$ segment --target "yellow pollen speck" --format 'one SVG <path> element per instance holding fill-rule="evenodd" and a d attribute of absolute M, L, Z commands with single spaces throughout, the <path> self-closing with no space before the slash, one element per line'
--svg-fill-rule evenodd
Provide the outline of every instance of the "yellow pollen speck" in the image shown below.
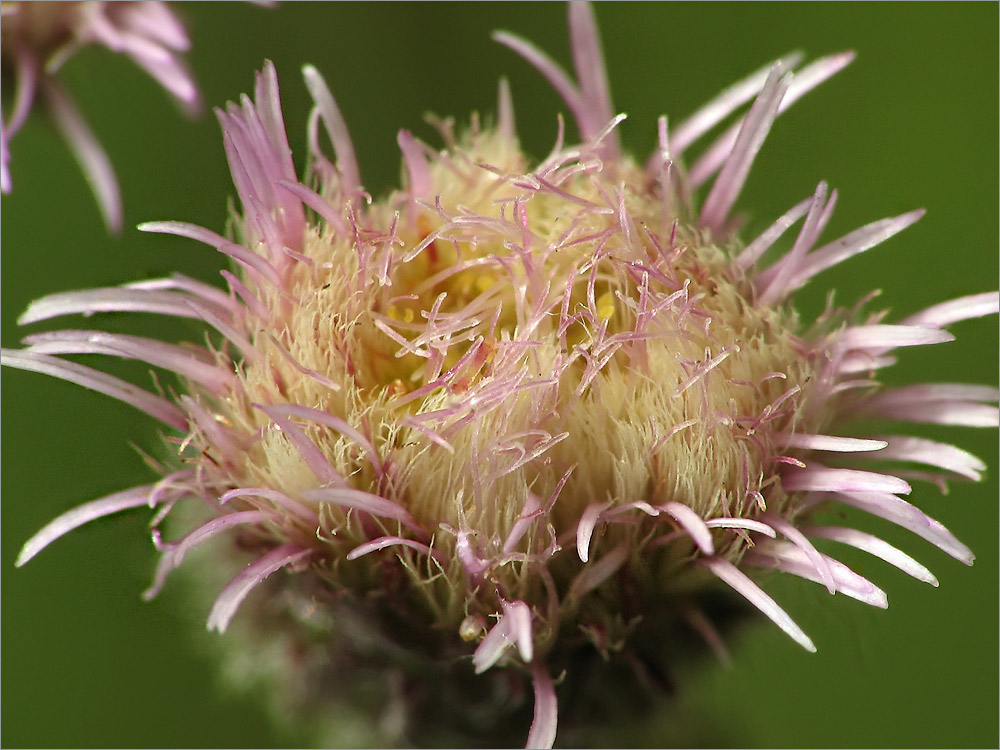
<path fill-rule="evenodd" d="M 394 320 L 400 321 L 406 323 L 411 323 L 415 318 L 413 310 L 408 307 L 402 309 L 402 311 L 395 305 L 390 305 L 387 311 L 387 315 Z"/>
<path fill-rule="evenodd" d="M 615 298 L 613 293 L 609 291 L 602 294 L 596 300 L 597 313 L 600 320 L 606 321 L 612 318 L 615 313 Z"/>

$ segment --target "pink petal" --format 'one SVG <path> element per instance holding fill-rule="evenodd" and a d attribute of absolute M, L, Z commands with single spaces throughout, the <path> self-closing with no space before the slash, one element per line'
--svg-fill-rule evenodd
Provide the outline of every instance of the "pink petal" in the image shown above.
<path fill-rule="evenodd" d="M 278 288 L 283 288 L 283 282 L 278 272 L 266 259 L 242 246 L 227 242 L 226 244 L 220 247 L 219 251 L 235 260 L 250 271 L 255 272 Z"/>
<path fill-rule="evenodd" d="M 328 503 L 342 507 L 361 511 L 377 516 L 392 519 L 400 522 L 407 526 L 416 527 L 416 523 L 407 510 L 393 501 L 378 495 L 350 488 L 331 487 L 306 490 L 302 494 L 303 498 L 317 503 Z"/>
<path fill-rule="evenodd" d="M 294 404 L 280 404 L 261 409 L 270 416 L 297 417 L 320 424 L 335 430 L 358 445 L 366 454 L 371 464 L 378 469 L 382 466 L 377 452 L 372 444 L 365 435 L 342 419 L 326 412 Z"/>
<path fill-rule="evenodd" d="M 269 408 L 255 404 L 253 405 L 269 416 L 291 442 L 320 482 L 324 484 L 338 483 L 344 484 L 345 480 L 336 469 L 332 466 L 319 448 L 305 433 L 302 429 L 292 422 L 277 415 L 269 413 Z"/>
<path fill-rule="evenodd" d="M 764 513 L 763 519 L 773 528 L 781 533 L 803 554 L 803 561 L 814 570 L 820 580 L 827 588 L 830 594 L 834 594 L 837 589 L 837 584 L 832 568 L 828 561 L 808 540 L 802 532 L 779 514 L 772 512 Z"/>
<path fill-rule="evenodd" d="M 235 498 L 251 496 L 263 498 L 270 501 L 280 508 L 285 510 L 294 515 L 307 524 L 317 524 L 318 518 L 315 512 L 289 496 L 276 490 L 265 488 L 254 488 L 238 488 L 224 493 L 219 499 L 219 503 L 224 505 Z"/>
<path fill-rule="evenodd" d="M 39 62 L 35 54 L 23 49 L 13 50 L 15 61 L 16 86 L 14 102 L 11 113 L 6 126 L 6 139 L 12 138 L 20 129 L 26 120 L 38 89 Z"/>
<path fill-rule="evenodd" d="M 191 239 L 211 246 L 218 249 L 224 244 L 228 244 L 229 240 L 213 231 L 187 222 L 171 221 L 142 222 L 136 227 L 139 231 L 151 233 L 163 233 Z"/>
<path fill-rule="evenodd" d="M 238 296 L 250 313 L 254 315 L 260 321 L 265 323 L 270 321 L 273 318 L 271 312 L 264 304 L 240 279 L 230 272 L 224 269 L 218 272 L 227 282 L 232 292 Z"/>
<path fill-rule="evenodd" d="M 497 623 L 493 626 L 473 653 L 473 662 L 476 675 L 486 671 L 496 664 L 512 644 L 506 634 L 511 625 L 506 620 L 506 615 L 503 615 Z"/>
<path fill-rule="evenodd" d="M 749 269 L 784 233 L 790 227 L 807 213 L 813 201 L 812 196 L 797 204 L 777 220 L 766 230 L 742 250 L 733 263 L 738 267 L 744 270 Z"/>
<path fill-rule="evenodd" d="M 874 222 L 844 236 L 814 251 L 808 255 L 788 285 L 791 291 L 804 285 L 814 276 L 822 271 L 870 248 L 880 244 L 919 220 L 926 213 L 922 208 L 899 216 Z"/>
<path fill-rule="evenodd" d="M 300 560 L 311 554 L 312 550 L 293 544 L 286 544 L 275 549 L 249 565 L 229 582 L 217 598 L 210 612 L 207 625 L 208 629 L 224 633 L 242 601 L 252 589 L 277 570 Z"/>
<path fill-rule="evenodd" d="M 784 112 L 797 100 L 842 70 L 855 59 L 855 52 L 847 51 L 830 55 L 816 60 L 796 72 L 779 112 Z"/>
<path fill-rule="evenodd" d="M 830 468 L 812 464 L 809 468 L 798 470 L 789 470 L 782 477 L 782 486 L 786 491 L 819 492 L 883 492 L 908 494 L 912 491 L 909 484 L 895 476 L 856 470 L 837 468 Z"/>
<path fill-rule="evenodd" d="M 335 150 L 337 165 L 346 193 L 351 194 L 359 190 L 362 183 L 352 140 L 340 110 L 320 73 L 312 65 L 305 65 L 302 70 L 306 85 L 320 113 L 325 127 Z"/>
<path fill-rule="evenodd" d="M 704 555 L 714 555 L 714 547 L 710 530 L 706 525 L 704 520 L 691 508 L 678 502 L 669 502 L 659 507 L 676 520 L 689 535 Z"/>
<path fill-rule="evenodd" d="M 775 542 L 766 542 L 745 553 L 744 562 L 749 565 L 763 567 L 771 567 L 821 584 L 822 578 L 817 575 L 816 568 L 800 548 L 789 543 Z M 827 567 L 831 570 L 835 580 L 835 590 L 872 606 L 885 609 L 888 605 L 887 598 L 882 590 L 838 561 L 822 556 Z"/>
<path fill-rule="evenodd" d="M 179 290 L 187 293 L 218 310 L 222 314 L 228 313 L 238 318 L 243 309 L 224 292 L 209 284 L 195 280 L 182 274 L 174 274 L 167 278 L 152 279 L 120 285 L 122 289 L 151 291 L 162 290 Z"/>
<path fill-rule="evenodd" d="M 510 140 L 516 138 L 516 131 L 513 102 L 510 87 L 506 78 L 501 78 L 498 85 L 497 122 L 497 129 L 499 134 L 504 138 Z"/>
<path fill-rule="evenodd" d="M 803 95 L 849 64 L 854 56 L 850 51 L 833 55 L 815 61 L 798 72 L 792 80 L 787 92 L 778 109 L 778 113 L 783 112 Z M 690 169 L 689 180 L 692 188 L 696 189 L 714 174 L 725 161 L 732 150 L 738 136 L 739 128 L 738 124 L 729 129 L 708 148 Z"/>
<path fill-rule="evenodd" d="M 51 78 L 46 78 L 41 89 L 53 115 L 54 122 L 70 146 L 98 202 L 101 212 L 110 231 L 117 233 L 121 231 L 123 219 L 120 189 L 108 156 L 87 125 L 78 109 L 63 89 Z"/>
<path fill-rule="evenodd" d="M 7 194 L 11 193 L 12 189 L 12 180 L 9 169 L 10 154 L 8 142 L 8 131 L 4 126 L 2 114 L 0 112 L 0 193 Z"/>
<path fill-rule="evenodd" d="M 953 341 L 955 337 L 946 331 L 911 325 L 863 325 L 846 328 L 837 338 L 837 344 L 845 350 L 866 349 L 890 349 L 898 347 L 926 345 Z"/>
<path fill-rule="evenodd" d="M 279 160 L 281 173 L 290 179 L 294 179 L 295 173 L 291 150 L 288 144 L 281 108 L 278 81 L 275 67 L 271 60 L 266 60 L 261 71 L 256 74 L 254 96 L 257 113 L 273 149 L 275 157 Z M 294 222 L 303 218 L 292 213 L 288 218 Z"/>
<path fill-rule="evenodd" d="M 896 357 L 889 355 L 875 355 L 870 352 L 862 351 L 857 351 L 846 354 L 835 366 L 838 373 L 845 374 L 850 374 L 862 372 L 869 372 L 896 364 Z"/>
<path fill-rule="evenodd" d="M 492 39 L 516 52 L 539 71 L 549 82 L 564 101 L 577 122 L 579 128 L 582 134 L 589 125 L 588 114 L 583 97 L 561 67 L 533 44 L 515 35 L 505 32 L 500 31 L 492 33 Z"/>
<path fill-rule="evenodd" d="M 870 492 L 858 493 L 838 494 L 838 501 L 860 509 L 889 521 L 908 530 L 929 542 L 956 559 L 968 565 L 973 565 L 974 554 L 941 524 L 928 516 L 908 502 L 891 494 Z"/>
<path fill-rule="evenodd" d="M 887 441 L 811 434 L 790 433 L 775 433 L 774 438 L 781 447 L 832 452 L 862 452 L 879 451 L 888 445 Z"/>
<path fill-rule="evenodd" d="M 533 639 L 531 610 L 525 602 L 521 601 L 510 602 L 503 602 L 506 617 L 510 617 L 512 622 L 509 632 L 510 636 L 516 645 L 520 656 L 525 663 L 530 663 L 533 657 Z"/>
<path fill-rule="evenodd" d="M 548 672 L 540 660 L 531 664 L 533 686 L 535 697 L 533 720 L 530 728 L 525 747 L 543 749 L 552 748 L 556 737 L 558 708 L 554 685 Z"/>
<path fill-rule="evenodd" d="M 756 276 L 755 283 L 759 291 L 758 298 L 758 305 L 770 305 L 785 297 L 789 290 L 788 283 L 793 274 L 800 268 L 807 253 L 812 247 L 828 220 L 836 201 L 836 190 L 827 201 L 828 185 L 822 181 L 816 187 L 804 222 L 791 250 L 769 268 Z"/>
<path fill-rule="evenodd" d="M 245 205 L 249 202 L 249 198 L 258 192 L 258 185 L 266 179 L 261 172 L 259 165 L 252 161 L 255 157 L 249 144 L 245 143 L 238 131 L 239 124 L 229 115 L 216 108 L 215 112 L 223 133 L 223 145 L 233 182 L 241 202 Z M 257 229 L 251 216 L 246 216 L 247 231 Z M 266 184 L 260 187 L 266 190 Z M 259 234 L 256 230 L 253 234 Z"/>
<path fill-rule="evenodd" d="M 250 106 L 244 102 L 245 119 L 253 121 L 263 133 L 260 149 L 265 152 L 270 165 L 269 174 L 270 188 L 276 202 L 276 217 L 285 243 L 293 250 L 301 250 L 305 214 L 302 206 L 293 191 L 290 195 L 274 188 L 285 181 L 295 181 L 295 170 L 285 131 L 280 101 L 277 75 L 273 63 L 265 61 L 264 68 L 255 75 L 254 105 Z M 271 259 L 277 262 L 276 253 Z"/>
<path fill-rule="evenodd" d="M 339 210 L 330 204 L 327 200 L 311 189 L 297 182 L 286 180 L 278 180 L 276 184 L 293 195 L 318 214 L 335 232 L 342 234 L 347 233 L 347 226 L 340 215 Z"/>
<path fill-rule="evenodd" d="M 456 533 L 457 540 L 456 545 L 456 555 L 468 575 L 474 579 L 479 579 L 482 573 L 490 567 L 490 562 L 481 556 L 477 546 L 471 541 L 472 532 L 461 530 Z"/>
<path fill-rule="evenodd" d="M 583 512 L 578 522 L 576 540 L 578 556 L 583 563 L 588 562 L 590 542 L 600 514 L 608 507 L 607 503 L 598 503 L 594 502 L 587 506 Z"/>
<path fill-rule="evenodd" d="M 512 603 L 502 602 L 503 614 L 473 653 L 473 662 L 476 674 L 480 674 L 496 664 L 509 647 L 516 644 L 523 659 L 527 662 L 531 661 L 533 649 L 531 629 L 531 611 L 524 602 L 518 601 Z"/>
<path fill-rule="evenodd" d="M 230 466 L 241 464 L 247 442 L 245 434 L 238 431 L 233 427 L 217 420 L 213 414 L 192 397 L 185 394 L 178 399 L 188 415 L 191 426 L 191 434 L 195 433 L 195 426 L 204 434 L 206 443 L 211 446 L 218 453 L 213 456 L 214 460 Z"/>
<path fill-rule="evenodd" d="M 1000 424 L 1000 409 L 977 402 L 997 401 L 997 389 L 992 387 L 960 384 L 925 384 L 890 389 L 869 397 L 863 407 L 872 413 L 905 421 L 977 427 L 994 427 Z"/>
<path fill-rule="evenodd" d="M 820 537 L 847 544 L 879 558 L 917 579 L 937 587 L 939 582 L 924 566 L 892 545 L 877 537 L 851 528 L 830 526 L 812 526 L 803 528 L 803 532 L 812 537 Z"/>
<path fill-rule="evenodd" d="M 943 327 L 955 322 L 981 317 L 1000 312 L 1000 292 L 988 292 L 980 294 L 966 296 L 935 305 L 902 320 L 902 324 L 933 327 Z"/>
<path fill-rule="evenodd" d="M 187 418 L 183 411 L 171 402 L 120 379 L 78 364 L 47 355 L 34 353 L 29 350 L 20 351 L 3 349 L 2 365 L 44 374 L 74 383 L 109 396 L 138 409 L 183 432 L 187 430 Z"/>
<path fill-rule="evenodd" d="M 597 560 L 589 563 L 576 575 L 570 585 L 567 599 L 571 601 L 578 601 L 585 595 L 602 584 L 611 576 L 618 571 L 627 560 L 630 554 L 629 546 L 623 543 L 604 554 Z"/>
<path fill-rule="evenodd" d="M 87 330 L 64 330 L 31 335 L 23 340 L 31 352 L 42 354 L 101 354 L 145 361 L 151 365 L 175 372 L 198 383 L 217 394 L 229 388 L 234 380 L 233 373 L 206 359 L 207 351 L 187 348 L 141 337 Z"/>
<path fill-rule="evenodd" d="M 975 481 L 981 480 L 981 472 L 986 470 L 986 464 L 976 456 L 955 446 L 925 439 L 905 436 L 893 436 L 888 438 L 888 448 L 872 458 L 912 461 L 952 471 Z"/>
<path fill-rule="evenodd" d="M 782 70 L 779 63 L 772 68 L 764 87 L 745 118 L 729 155 L 702 207 L 698 223 L 716 232 L 720 230 L 742 188 L 754 159 L 769 131 L 789 82 L 787 78 L 782 78 Z"/>
<path fill-rule="evenodd" d="M 539 497 L 530 491 L 521 512 L 504 541 L 503 550 L 506 555 L 512 552 L 527 532 L 534 520 L 540 516 L 549 513 L 561 493 L 563 488 L 577 466 L 573 465 L 562 475 L 543 506 Z"/>
<path fill-rule="evenodd" d="M 588 140 L 596 136 L 599 130 L 612 119 L 613 110 L 603 54 L 592 6 L 587 2 L 568 3 L 568 19 L 571 47 L 579 88 L 580 99 L 587 118 L 586 127 L 581 127 L 581 135 L 584 140 Z M 617 136 L 615 136 L 614 151 L 617 152 Z"/>
<path fill-rule="evenodd" d="M 512 553 L 528 530 L 534 520 L 545 513 L 542 508 L 540 499 L 533 492 L 529 492 L 521 512 L 504 541 L 503 549 L 504 553 Z"/>
<path fill-rule="evenodd" d="M 349 561 L 390 546 L 405 546 L 423 554 L 430 555 L 432 554 L 431 548 L 427 545 L 410 539 L 396 536 L 383 536 L 360 545 L 351 550 L 345 558 Z"/>
<path fill-rule="evenodd" d="M 705 557 L 698 562 L 709 568 L 711 572 L 749 601 L 801 646 L 812 653 L 817 649 L 811 640 L 780 606 L 743 573 L 726 560 L 716 557 Z"/>
<path fill-rule="evenodd" d="M 179 566 L 187 552 L 196 546 L 222 533 L 235 525 L 248 524 L 259 524 L 269 519 L 268 515 L 261 511 L 243 511 L 229 514 L 213 519 L 194 530 L 177 542 L 157 544 L 164 550 L 155 572 L 153 584 L 142 594 L 144 600 L 149 601 L 156 597 L 163 586 L 169 573 Z"/>
<path fill-rule="evenodd" d="M 433 186 L 428 162 L 419 144 L 408 130 L 399 130 L 397 137 L 397 142 L 403 155 L 409 177 L 409 186 L 411 195 L 415 198 L 430 199 Z"/>
<path fill-rule="evenodd" d="M 173 96 L 182 104 L 189 115 L 196 115 L 200 113 L 202 105 L 198 89 L 191 75 L 180 60 L 172 59 L 154 59 L 148 54 L 149 50 L 140 50 L 138 44 L 130 44 L 124 51 L 130 57 L 152 77 L 169 93 Z"/>
<path fill-rule="evenodd" d="M 186 31 L 181 23 L 169 9 L 165 2 L 146 2 L 117 7 L 118 12 L 126 19 L 126 25 L 135 32 L 143 34 L 154 40 L 158 41 L 166 46 L 179 51 L 186 51 L 191 47 Z"/>
<path fill-rule="evenodd" d="M 15 562 L 17 568 L 25 564 L 51 543 L 67 533 L 91 521 L 125 510 L 147 505 L 157 485 L 146 485 L 119 492 L 75 507 L 55 518 L 29 539 L 23 546 Z M 167 497 L 161 497 L 160 502 Z"/>
<path fill-rule="evenodd" d="M 249 245 L 260 239 L 265 240 L 273 262 L 280 263 L 283 259 L 282 247 L 286 245 L 295 251 L 302 248 L 304 214 L 300 203 L 286 191 L 276 189 L 278 180 L 295 179 L 294 173 L 288 171 L 279 151 L 287 146 L 273 143 L 253 103 L 244 95 L 241 107 L 229 102 L 225 112 L 216 108 L 215 112 L 223 132 L 223 142 L 233 181 L 243 206 Z"/>
<path fill-rule="evenodd" d="M 141 312 L 199 319 L 199 314 L 184 295 L 170 291 L 147 290 L 134 287 L 123 287 L 101 288 L 52 294 L 33 301 L 18 319 L 18 325 L 25 325 L 65 315 L 80 314 L 89 315 L 99 312 Z"/>
<path fill-rule="evenodd" d="M 686 622 L 704 641 L 723 665 L 728 668 L 733 664 L 723 637 L 702 609 L 692 605 L 682 609 L 680 615 Z"/>
<path fill-rule="evenodd" d="M 238 324 L 234 326 L 227 320 L 228 316 L 217 314 L 212 308 L 194 300 L 190 300 L 186 303 L 194 312 L 198 318 L 214 328 L 241 351 L 245 359 L 251 362 L 258 361 L 263 354 L 241 331 L 242 326 Z"/>
<path fill-rule="evenodd" d="M 705 523 L 710 528 L 720 528 L 743 529 L 764 534 L 772 538 L 776 538 L 776 532 L 772 527 L 762 522 L 751 519 L 720 517 L 707 520 Z"/>
<path fill-rule="evenodd" d="M 758 94 L 763 87 L 774 63 L 770 63 L 729 87 L 716 97 L 700 108 L 672 131 L 671 146 L 675 157 L 679 156 L 687 147 L 745 103 Z M 784 70 L 792 70 L 801 62 L 803 55 L 797 51 L 778 60 Z"/>
<path fill-rule="evenodd" d="M 881 405 L 924 404 L 936 402 L 944 402 L 961 401 L 991 403 L 997 401 L 1000 396 L 1000 390 L 992 386 L 962 384 L 943 383 L 939 384 L 923 384 L 900 387 L 884 391 L 870 399 L 869 403 L 876 402 Z"/>
<path fill-rule="evenodd" d="M 533 651 L 530 608 L 523 602 L 517 601 L 512 603 L 502 602 L 503 614 L 499 620 L 484 638 L 473 654 L 473 662 L 476 674 L 480 674 L 493 666 L 504 654 L 509 647 L 516 644 L 524 662 L 531 662 Z"/>

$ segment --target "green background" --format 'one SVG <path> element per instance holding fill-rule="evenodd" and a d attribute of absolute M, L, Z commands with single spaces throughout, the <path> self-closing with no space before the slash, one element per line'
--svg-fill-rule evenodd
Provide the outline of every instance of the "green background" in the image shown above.
<path fill-rule="evenodd" d="M 726 4 L 598 5 L 616 108 L 630 115 L 621 132 L 627 148 L 646 155 L 655 142 L 655 116 L 666 113 L 676 122 L 741 75 L 794 48 L 818 55 L 854 48 L 858 61 L 779 118 L 737 206 L 749 213 L 748 237 L 826 180 L 842 195 L 826 237 L 923 205 L 927 217 L 880 248 L 826 273 L 797 298 L 803 313 L 816 314 L 829 287 L 846 303 L 877 287 L 897 318 L 947 298 L 997 288 L 997 205 L 997 4 Z M 114 401 L 39 375 L 2 371 L 2 741 L 5 746 L 271 746 L 305 741 L 270 728 L 254 699 L 221 692 L 207 654 L 215 638 L 198 633 L 206 612 L 194 611 L 175 585 L 150 605 L 139 601 L 155 563 L 142 511 L 97 523 L 63 539 L 21 571 L 12 566 L 21 543 L 52 517 L 80 502 L 151 479 L 130 444 L 155 446 L 154 422 Z M 913 497 L 978 554 L 973 569 L 874 518 L 863 522 L 927 564 L 942 582 L 936 591 L 872 559 L 847 557 L 889 593 L 889 611 L 872 610 L 805 582 L 775 578 L 768 588 L 816 641 L 820 653 L 806 654 L 769 624 L 747 629 L 733 642 L 733 668 L 712 665 L 683 679 L 680 699 L 642 740 L 649 745 L 708 743 L 754 746 L 997 746 L 998 658 L 997 436 L 994 430 L 935 429 L 924 433 L 957 442 L 992 463 L 988 479 L 979 486 L 956 483 L 947 497 L 922 484 Z M 528 37 L 568 65 L 564 6 L 553 4 L 341 5 L 286 2 L 271 10 L 242 3 L 177 5 L 193 36 L 190 64 L 211 106 L 251 89 L 253 72 L 266 57 L 277 63 L 291 143 L 301 167 L 308 100 L 298 69 L 310 61 L 326 76 L 354 137 L 365 183 L 377 195 L 399 177 L 396 130 L 405 126 L 430 143 L 439 143 L 422 115 L 493 111 L 497 77 L 510 77 L 523 144 L 538 157 L 548 152 L 561 103 L 528 65 L 487 38 L 491 29 L 506 28 Z M 189 122 L 136 66 L 103 50 L 87 50 L 66 65 L 64 78 L 114 162 L 125 197 L 126 231 L 118 238 L 107 237 L 82 176 L 40 110 L 13 142 L 14 195 L 3 197 L 2 342 L 17 347 L 16 317 L 33 298 L 55 291 L 118 283 L 178 271 L 216 282 L 223 262 L 206 246 L 129 229 L 143 220 L 180 219 L 221 230 L 230 186 L 219 132 L 211 116 Z M 931 381 L 997 382 L 996 317 L 956 325 L 957 342 L 905 354 L 885 376 L 892 383 Z M 182 340 L 196 329 L 182 324 L 108 319 L 95 325 Z M 107 370 L 149 383 L 145 367 L 107 362 Z M 66 320 L 47 327 L 86 327 L 82 320 Z"/>

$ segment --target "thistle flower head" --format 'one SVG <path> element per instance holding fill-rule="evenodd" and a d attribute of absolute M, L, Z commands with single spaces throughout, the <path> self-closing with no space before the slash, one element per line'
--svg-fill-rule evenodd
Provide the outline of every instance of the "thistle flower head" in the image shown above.
<path fill-rule="evenodd" d="M 198 112 L 202 104 L 195 84 L 180 56 L 191 47 L 186 31 L 164 2 L 102 2 L 89 0 L 78 2 L 4 2 L 2 7 L 3 23 L 0 39 L 4 77 L 12 76 L 16 82 L 11 114 L 0 122 L 0 173 L 3 193 L 11 192 L 9 140 L 20 130 L 32 108 L 36 95 L 41 95 L 90 184 L 108 228 L 118 233 L 122 223 L 120 190 L 108 157 L 69 95 L 57 79 L 58 71 L 82 46 L 99 45 L 130 58 L 156 80 L 191 114 Z"/>
<path fill-rule="evenodd" d="M 530 678 L 536 698 L 528 746 L 551 746 L 557 728 L 556 676 L 579 669 L 581 652 L 625 661 L 657 639 L 644 624 L 684 618 L 712 644 L 718 637 L 698 608 L 699 595 L 717 578 L 736 591 L 809 651 L 814 643 L 751 576 L 772 567 L 875 606 L 887 606 L 883 590 L 812 544 L 825 538 L 864 550 L 931 584 L 937 581 L 919 562 L 862 529 L 816 524 L 816 513 L 834 505 L 852 506 L 900 525 L 967 564 L 972 552 L 908 500 L 913 462 L 942 475 L 979 479 L 985 464 L 957 447 L 905 435 L 860 433 L 857 418 L 996 427 L 996 388 L 951 383 L 885 388 L 875 378 L 901 347 L 946 343 L 954 322 L 997 312 L 996 292 L 962 297 L 892 323 L 863 303 L 802 323 L 791 306 L 792 296 L 826 269 L 890 238 L 920 218 L 921 210 L 874 222 L 837 239 L 822 238 L 837 198 L 825 183 L 748 244 L 736 236 L 732 208 L 774 119 L 788 105 L 851 61 L 849 53 L 824 58 L 797 70 L 799 59 L 784 59 L 739 82 L 671 131 L 665 118 L 657 123 L 658 150 L 643 164 L 622 153 L 591 9 L 571 3 L 569 14 L 576 80 L 527 41 L 502 32 L 495 37 L 534 64 L 562 96 L 579 129 L 580 144 L 567 145 L 562 128 L 550 155 L 533 164 L 518 147 L 510 91 L 501 83 L 496 124 L 441 129 L 445 148 L 437 150 L 399 131 L 405 186 L 383 199 L 368 196 L 343 117 L 319 72 L 307 65 L 303 77 L 315 103 L 308 127 L 309 161 L 302 181 L 295 175 L 281 112 L 276 71 L 268 63 L 257 77 L 253 96 L 217 112 L 239 201 L 229 237 L 179 221 L 140 226 L 209 244 L 234 262 L 225 291 L 182 276 L 46 297 L 30 305 L 21 323 L 94 312 L 150 312 L 201 320 L 211 329 L 207 345 L 178 345 L 86 329 L 32 334 L 21 351 L 4 350 L 4 364 L 62 377 L 128 402 L 165 423 L 176 459 L 159 482 L 91 502 L 56 519 L 25 545 L 19 565 L 62 534 L 94 518 L 143 505 L 158 507 L 153 526 L 184 505 L 202 507 L 206 520 L 173 542 L 153 531 L 162 556 L 149 597 L 154 595 L 192 547 L 224 534 L 255 557 L 222 589 L 208 617 L 208 627 L 224 632 L 252 590 L 281 569 L 331 611 L 361 611 L 406 650 L 458 658 L 478 674 L 504 669 Z M 99 354 L 137 359 L 179 374 L 185 386 L 180 396 L 152 393 L 56 355 Z M 747 113 L 686 167 L 687 149 L 748 102 Z"/>

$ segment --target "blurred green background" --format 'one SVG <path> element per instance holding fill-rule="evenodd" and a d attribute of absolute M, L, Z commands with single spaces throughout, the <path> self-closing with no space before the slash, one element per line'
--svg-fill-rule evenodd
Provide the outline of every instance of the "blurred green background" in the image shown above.
<path fill-rule="evenodd" d="M 738 204 L 750 217 L 746 237 L 827 181 L 842 195 L 826 237 L 923 205 L 928 216 L 898 238 L 825 274 L 797 299 L 804 314 L 816 314 L 829 287 L 846 303 L 878 287 L 897 318 L 953 296 L 997 288 L 998 5 L 994 4 L 613 4 L 597 6 L 616 107 L 630 115 L 621 131 L 626 147 L 645 156 L 655 143 L 655 116 L 666 113 L 677 122 L 732 81 L 783 53 L 799 48 L 814 56 L 854 48 L 858 61 L 779 118 Z M 38 375 L 2 371 L 2 741 L 5 746 L 273 746 L 303 743 L 301 736 L 271 729 L 255 700 L 220 692 L 208 654 L 216 637 L 198 633 L 207 612 L 195 611 L 175 585 L 150 605 L 139 601 L 155 563 L 142 511 L 97 523 L 63 539 L 21 571 L 12 566 L 21 544 L 49 519 L 80 502 L 151 479 L 131 446 L 156 446 L 154 422 L 111 400 Z M 936 591 L 872 559 L 847 557 L 890 593 L 889 611 L 873 610 L 799 580 L 773 579 L 768 588 L 814 639 L 820 652 L 810 656 L 767 623 L 746 630 L 733 642 L 733 669 L 714 664 L 684 677 L 680 697 L 642 741 L 648 745 L 997 747 L 998 741 L 998 575 L 997 434 L 991 430 L 938 429 L 924 433 L 955 441 L 992 463 L 988 480 L 978 486 L 956 483 L 947 497 L 922 484 L 913 497 L 978 554 L 972 569 L 874 518 L 864 524 L 925 562 L 942 581 Z M 367 188 L 379 195 L 399 178 L 396 129 L 404 127 L 437 144 L 422 115 L 493 112 L 497 77 L 510 77 L 522 141 L 529 152 L 544 157 L 552 143 L 560 102 L 530 66 L 487 38 L 491 29 L 508 28 L 538 43 L 568 66 L 564 7 L 557 4 L 320 4 L 287 2 L 270 9 L 242 3 L 176 5 L 194 40 L 189 60 L 209 105 L 216 106 L 251 88 L 253 72 L 267 57 L 277 63 L 291 144 L 301 167 L 308 100 L 298 69 L 310 61 L 326 76 L 352 131 Z M 2 342 L 15 347 L 23 334 L 15 320 L 30 300 L 47 293 L 180 272 L 217 282 L 221 258 L 197 243 L 139 233 L 130 227 L 143 220 L 180 219 L 221 230 L 231 188 L 218 129 L 211 116 L 189 122 L 136 66 L 103 50 L 84 50 L 65 67 L 64 79 L 115 163 L 125 199 L 126 232 L 109 239 L 83 178 L 40 110 L 12 143 L 14 192 L 2 200 Z M 996 317 L 956 325 L 957 342 L 905 354 L 888 380 L 997 382 Z M 192 335 L 195 326 L 109 319 L 96 325 L 178 340 Z M 110 362 L 106 369 L 149 384 L 146 368 Z"/>

